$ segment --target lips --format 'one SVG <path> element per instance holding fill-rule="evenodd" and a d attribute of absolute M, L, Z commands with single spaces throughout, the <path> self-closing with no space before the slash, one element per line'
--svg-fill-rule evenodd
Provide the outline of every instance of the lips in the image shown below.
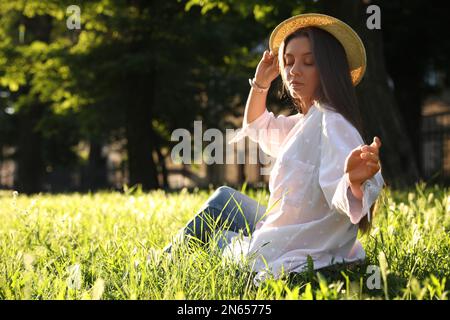
<path fill-rule="evenodd" d="M 293 87 L 305 86 L 304 85 L 304 83 L 298 82 L 290 82 L 290 86 Z"/>

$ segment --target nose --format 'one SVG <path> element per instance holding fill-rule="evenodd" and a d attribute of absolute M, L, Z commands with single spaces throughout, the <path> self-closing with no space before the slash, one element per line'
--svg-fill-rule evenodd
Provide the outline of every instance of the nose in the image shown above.
<path fill-rule="evenodd" d="M 302 71 L 300 69 L 299 64 L 295 63 L 290 70 L 289 73 L 292 76 L 300 76 L 302 75 Z"/>

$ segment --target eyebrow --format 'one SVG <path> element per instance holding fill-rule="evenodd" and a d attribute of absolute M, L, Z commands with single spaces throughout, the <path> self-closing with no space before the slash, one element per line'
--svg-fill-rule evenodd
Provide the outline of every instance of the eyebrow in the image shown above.
<path fill-rule="evenodd" d="M 290 53 L 288 53 L 284 54 L 285 57 L 290 56 L 294 56 Z M 307 53 L 303 53 L 302 56 L 310 54 L 312 54 L 312 52 L 305 52 Z"/>

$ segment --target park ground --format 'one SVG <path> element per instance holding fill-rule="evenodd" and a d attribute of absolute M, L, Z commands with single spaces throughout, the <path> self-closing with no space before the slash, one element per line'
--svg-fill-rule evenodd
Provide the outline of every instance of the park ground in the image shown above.
<path fill-rule="evenodd" d="M 124 192 L 109 192 L 23 195 L 9 190 L 0 191 L 0 299 L 279 299 L 448 299 L 450 272 L 450 192 L 447 188 L 420 182 L 409 189 L 401 190 L 384 189 L 379 199 L 380 203 L 370 234 L 359 236 L 368 256 L 364 265 L 354 267 L 338 266 L 318 271 L 309 270 L 304 273 L 275 280 L 270 278 L 257 287 L 252 280 L 252 273 L 243 265 L 223 258 L 213 246 L 201 247 L 196 244 L 176 247 L 171 257 L 161 254 L 161 250 L 207 199 L 213 190 L 166 192 L 162 190 L 143 192 L 138 188 L 124 188 Z M 243 192 L 266 205 L 269 191 L 248 189 L 244 185 Z"/>

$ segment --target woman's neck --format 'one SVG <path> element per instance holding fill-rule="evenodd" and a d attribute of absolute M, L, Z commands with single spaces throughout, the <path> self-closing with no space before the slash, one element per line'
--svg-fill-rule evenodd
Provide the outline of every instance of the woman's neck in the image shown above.
<path fill-rule="evenodd" d="M 312 99 L 308 100 L 301 99 L 298 101 L 301 109 L 301 113 L 304 115 L 306 115 L 311 107 L 313 102 Z"/>

